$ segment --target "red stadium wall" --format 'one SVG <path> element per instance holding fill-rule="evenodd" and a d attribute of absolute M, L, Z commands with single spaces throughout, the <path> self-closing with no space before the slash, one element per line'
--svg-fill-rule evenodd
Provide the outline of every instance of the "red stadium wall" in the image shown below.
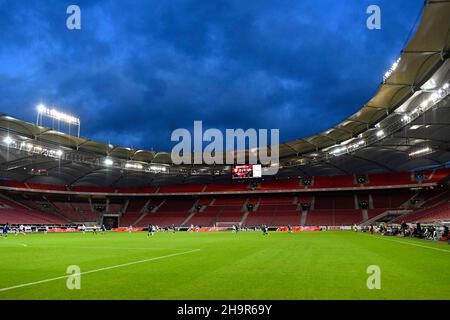
<path fill-rule="evenodd" d="M 0 203 L 0 223 L 47 224 L 100 223 L 104 213 L 118 215 L 120 226 L 125 227 L 131 226 L 144 227 L 149 223 L 163 226 L 188 226 L 195 225 L 209 227 L 222 223 L 234 223 L 246 226 L 259 226 L 263 224 L 276 227 L 286 226 L 349 225 L 362 222 L 377 216 L 389 210 L 408 210 L 412 213 L 407 220 L 413 222 L 435 219 L 439 220 L 449 218 L 448 192 L 427 189 L 448 176 L 449 169 L 423 172 L 424 180 L 417 181 L 412 173 L 388 174 L 368 174 L 365 184 L 358 184 L 355 176 L 325 177 L 311 177 L 311 185 L 303 185 L 301 179 L 294 179 L 263 181 L 255 186 L 245 182 L 204 185 L 190 185 L 117 189 L 113 188 L 56 186 L 25 183 L 8 180 L 0 180 L 0 187 L 7 196 Z M 102 211 L 97 211 L 98 207 L 103 207 Z M 360 205 L 365 202 L 366 208 Z M 416 204 L 412 203 L 415 198 Z"/>

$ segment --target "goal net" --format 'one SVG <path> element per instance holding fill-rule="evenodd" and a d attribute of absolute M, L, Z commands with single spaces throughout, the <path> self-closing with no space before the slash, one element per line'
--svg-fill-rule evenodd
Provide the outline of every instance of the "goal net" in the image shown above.
<path fill-rule="evenodd" d="M 227 228 L 231 229 L 234 226 L 241 227 L 241 223 L 237 221 L 233 222 L 216 222 L 215 227 L 218 228 Z"/>

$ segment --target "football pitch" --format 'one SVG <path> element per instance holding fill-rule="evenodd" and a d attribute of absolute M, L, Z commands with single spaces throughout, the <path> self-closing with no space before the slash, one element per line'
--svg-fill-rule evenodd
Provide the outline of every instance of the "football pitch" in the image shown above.
<path fill-rule="evenodd" d="M 445 243 L 434 243 L 427 241 L 340 231 L 329 232 L 301 232 L 297 233 L 271 232 L 267 237 L 258 232 L 218 232 L 196 233 L 185 232 L 169 233 L 158 233 L 148 239 L 146 232 L 91 234 L 93 233 L 10 235 L 5 239 L 0 237 L 0 299 L 226 299 L 432 299 L 450 299 L 450 246 Z M 368 289 L 367 280 L 372 274 L 367 272 L 368 266 L 378 266 L 380 273 L 380 289 Z M 80 278 L 66 272 L 69 266 L 80 267 Z M 80 285 L 79 289 L 68 289 L 67 283 Z"/>

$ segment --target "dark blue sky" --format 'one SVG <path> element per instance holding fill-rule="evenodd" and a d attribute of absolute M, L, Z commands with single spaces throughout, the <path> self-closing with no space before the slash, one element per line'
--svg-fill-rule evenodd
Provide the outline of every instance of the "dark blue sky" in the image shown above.
<path fill-rule="evenodd" d="M 42 102 L 79 116 L 82 122 L 82 137 L 140 148 L 168 150 L 175 144 L 169 141 L 172 130 L 181 127 L 191 128 L 194 120 L 202 120 L 207 127 L 226 128 L 279 128 L 281 142 L 311 135 L 327 129 L 357 111 L 376 92 L 384 73 L 396 59 L 423 4 L 423 0 L 343 0 L 245 1 L 241 0 L 157 1 L 69 1 L 57 0 L 35 1 L 0 0 L 0 111 L 31 122 L 35 121 L 37 103 Z M 82 13 L 82 31 L 69 31 L 66 27 L 66 7 L 71 4 L 80 5 Z M 382 11 L 382 30 L 369 31 L 366 27 L 366 8 L 371 4 L 378 4 Z"/>

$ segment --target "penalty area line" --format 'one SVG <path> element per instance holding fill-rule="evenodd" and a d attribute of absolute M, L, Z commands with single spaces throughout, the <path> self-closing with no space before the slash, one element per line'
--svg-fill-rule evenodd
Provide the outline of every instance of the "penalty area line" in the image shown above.
<path fill-rule="evenodd" d="M 129 266 L 163 259 L 187 254 L 195 252 L 200 251 L 200 249 L 189 250 L 189 251 L 162 256 L 141 260 L 121 264 L 97 269 L 91 270 L 84 272 L 79 273 L 78 275 L 84 275 L 113 269 L 126 267 Z M 31 282 L 3 288 L 0 288 L 0 292 L 3 292 L 11 290 L 40 284 L 59 280 L 67 278 L 75 274 L 70 274 L 62 276 Z"/>

